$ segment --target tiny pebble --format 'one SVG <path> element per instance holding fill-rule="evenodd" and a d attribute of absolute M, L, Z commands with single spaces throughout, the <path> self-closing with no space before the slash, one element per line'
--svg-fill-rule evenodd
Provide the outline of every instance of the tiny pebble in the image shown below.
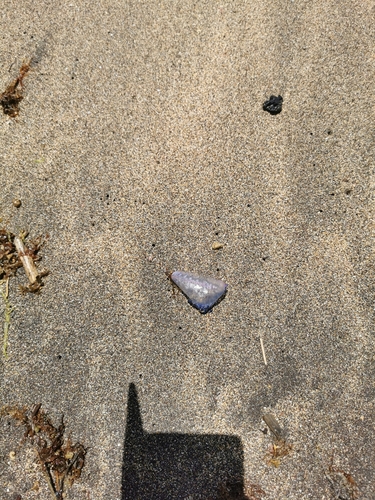
<path fill-rule="evenodd" d="M 215 250 L 217 250 L 223 248 L 223 244 L 220 243 L 216 241 L 212 244 L 212 249 Z"/>
<path fill-rule="evenodd" d="M 20 207 L 22 203 L 20 199 L 14 199 L 13 202 L 14 207 L 18 208 Z"/>
<path fill-rule="evenodd" d="M 11 460 L 15 460 L 16 456 L 16 453 L 13 451 L 12 450 L 9 454 L 10 461 Z"/>

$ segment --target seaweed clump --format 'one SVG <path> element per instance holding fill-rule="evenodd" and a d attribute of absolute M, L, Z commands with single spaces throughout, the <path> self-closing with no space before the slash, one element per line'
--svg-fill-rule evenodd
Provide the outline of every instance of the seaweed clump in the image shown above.
<path fill-rule="evenodd" d="M 341 500 L 355 500 L 359 498 L 359 489 L 357 484 L 351 474 L 343 471 L 343 470 L 335 468 L 333 465 L 333 455 L 332 455 L 330 464 L 327 471 L 325 471 L 326 477 L 330 483 L 333 490 L 334 490 L 335 496 Z"/>
<path fill-rule="evenodd" d="M 52 424 L 50 419 L 41 408 L 41 404 L 37 404 L 31 412 L 25 407 L 6 407 L 1 410 L 1 415 L 8 415 L 25 427 L 25 433 L 21 444 L 28 440 L 31 442 L 36 453 L 38 462 L 45 477 L 54 500 L 59 500 L 64 498 L 66 489 L 71 487 L 76 480 L 80 478 L 82 469 L 85 463 L 86 448 L 80 443 L 73 444 L 70 437 L 65 441 L 64 437 L 65 427 L 62 415 L 60 424 L 56 427 Z"/>
<path fill-rule="evenodd" d="M 0 280 L 5 280 L 15 275 L 19 267 L 22 267 L 22 263 L 18 255 L 14 242 L 15 235 L 5 229 L 0 229 Z"/>
<path fill-rule="evenodd" d="M 273 466 L 277 468 L 281 465 L 282 459 L 286 457 L 291 453 L 293 449 L 293 445 L 289 443 L 284 439 L 275 439 L 273 443 L 270 445 L 268 453 L 266 459 L 266 463 Z"/>
<path fill-rule="evenodd" d="M 2 106 L 4 114 L 5 114 L 13 118 L 19 115 L 19 105 L 23 98 L 23 93 L 24 87 L 23 80 L 29 72 L 31 68 L 31 59 L 28 63 L 23 63 L 15 80 L 10 83 L 2 94 L 0 94 L 0 105 Z"/>

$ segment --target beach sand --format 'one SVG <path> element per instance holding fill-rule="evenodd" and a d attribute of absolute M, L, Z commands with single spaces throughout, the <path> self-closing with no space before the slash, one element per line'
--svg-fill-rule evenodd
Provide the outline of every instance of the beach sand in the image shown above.
<path fill-rule="evenodd" d="M 41 294 L 20 295 L 18 287 L 27 281 L 22 270 L 10 282 L 9 299 L 14 307 L 9 332 L 8 359 L 1 359 L 1 405 L 41 405 L 57 424 L 64 413 L 66 432 L 89 448 L 81 478 L 68 492 L 66 498 L 83 500 L 156 499 L 207 499 L 206 484 L 219 491 L 227 467 L 230 480 L 260 487 L 270 500 L 333 499 L 338 469 L 350 475 L 358 485 L 361 500 L 375 498 L 374 399 L 375 395 L 374 312 L 374 159 L 375 2 L 371 1 L 241 0 L 227 1 L 27 1 L 3 0 L 0 17 L 0 94 L 16 76 L 22 63 L 32 59 L 32 69 L 24 79 L 24 95 L 17 118 L 0 115 L 0 224 L 16 234 L 26 228 L 32 237 L 49 234 L 39 266 L 51 270 Z M 5 416 L 0 419 L 0 499 L 46 499 L 50 495 L 30 445 L 19 445 L 23 431 Z M 216 277 L 228 283 L 227 297 L 208 314 L 200 316 L 174 288 L 165 273 L 180 270 Z M 272 438 L 261 418 L 266 412 L 275 415 L 293 449 L 280 463 L 270 463 Z M 273 116 L 261 108 L 270 95 L 283 96 L 282 113 Z M 190 449 L 201 469 L 187 478 L 185 469 Z M 129 390 L 137 415 L 126 426 Z M 160 455 L 146 466 L 141 447 Z M 163 460 L 171 466 L 164 491 L 158 481 L 166 471 Z M 260 337 L 264 345 L 267 367 L 262 356 Z M 11 202 L 16 198 L 23 202 L 18 209 Z M 132 434 L 133 423 L 143 424 Z M 213 251 L 214 241 L 224 246 Z"/>

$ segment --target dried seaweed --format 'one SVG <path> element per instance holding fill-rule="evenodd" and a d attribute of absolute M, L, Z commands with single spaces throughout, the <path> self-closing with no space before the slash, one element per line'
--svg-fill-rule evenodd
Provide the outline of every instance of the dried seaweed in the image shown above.
<path fill-rule="evenodd" d="M 266 456 L 266 463 L 275 467 L 279 467 L 282 463 L 282 459 L 286 457 L 291 453 L 293 449 L 293 445 L 289 443 L 284 439 L 275 439 L 269 448 L 269 451 Z"/>
<path fill-rule="evenodd" d="M 41 404 L 37 404 L 31 412 L 25 407 L 6 407 L 1 410 L 1 415 L 8 415 L 25 427 L 25 433 L 22 442 L 29 440 L 32 444 L 35 450 L 37 456 L 38 462 L 45 477 L 54 500 L 63 498 L 65 490 L 71 487 L 76 480 L 80 478 L 81 472 L 85 462 L 86 448 L 80 443 L 73 444 L 70 438 L 64 439 L 65 425 L 62 416 L 60 424 L 56 427 L 52 424 L 50 419 L 41 408 Z"/>
<path fill-rule="evenodd" d="M 26 63 L 23 63 L 15 80 L 10 83 L 2 94 L 0 94 L 0 105 L 2 106 L 4 114 L 5 114 L 13 118 L 19 115 L 19 105 L 23 98 L 23 93 L 24 87 L 23 80 L 29 72 L 31 68 L 31 60 Z"/>
<path fill-rule="evenodd" d="M 15 275 L 18 268 L 22 266 L 22 263 L 18 255 L 14 242 L 15 235 L 4 228 L 0 230 L 0 280 L 5 280 Z"/>
<path fill-rule="evenodd" d="M 335 495 L 336 499 L 341 500 L 356 500 L 359 496 L 359 490 L 357 485 L 354 479 L 351 474 L 339 469 L 333 468 L 333 455 L 327 472 L 325 469 L 325 474 L 327 478 L 330 483 Z"/>

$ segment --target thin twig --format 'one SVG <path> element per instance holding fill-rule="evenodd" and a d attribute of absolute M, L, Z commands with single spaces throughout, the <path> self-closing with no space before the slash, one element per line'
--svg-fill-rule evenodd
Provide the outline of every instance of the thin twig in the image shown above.
<path fill-rule="evenodd" d="M 261 338 L 260 336 L 260 341 L 261 347 L 264 363 L 267 367 L 268 364 L 267 361 L 264 347 L 263 342 L 262 336 Z"/>
<path fill-rule="evenodd" d="M 4 304 L 4 310 L 3 343 L 3 357 L 8 358 L 7 350 L 8 344 L 9 331 L 11 315 L 13 311 L 13 307 L 11 305 L 9 301 L 9 277 L 5 281 L 5 290 L 1 290 L 1 294 Z"/>
<path fill-rule="evenodd" d="M 64 472 L 59 482 L 58 492 L 62 494 L 63 493 L 64 481 L 70 472 L 75 462 L 77 461 L 79 454 L 76 452 L 73 457 L 73 458 L 70 463 L 66 470 Z"/>
<path fill-rule="evenodd" d="M 44 463 L 42 467 L 43 475 L 44 475 L 46 479 L 50 490 L 54 499 L 56 499 L 57 495 L 57 492 L 55 488 L 54 483 L 49 470 L 45 464 Z"/>

